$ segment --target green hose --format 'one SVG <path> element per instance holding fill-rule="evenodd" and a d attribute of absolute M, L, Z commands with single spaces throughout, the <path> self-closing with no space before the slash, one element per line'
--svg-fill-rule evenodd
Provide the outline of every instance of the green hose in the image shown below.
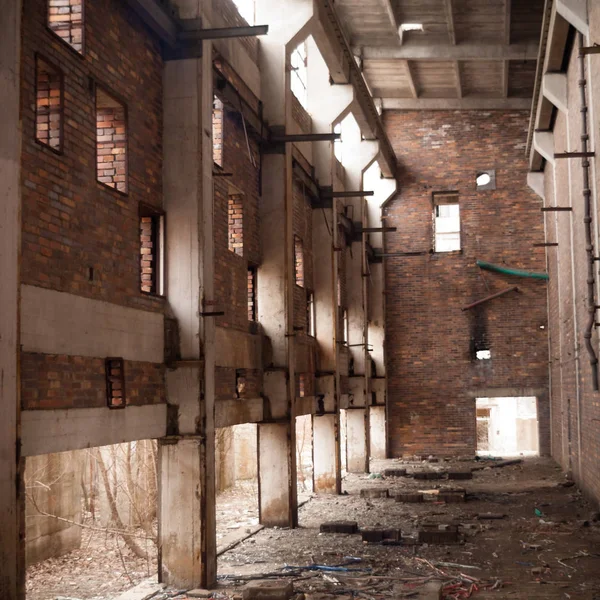
<path fill-rule="evenodd" d="M 549 276 L 547 273 L 537 272 L 532 272 L 500 266 L 489 263 L 483 261 L 477 260 L 476 264 L 483 269 L 509 275 L 521 277 L 545 280 L 549 280 Z"/>

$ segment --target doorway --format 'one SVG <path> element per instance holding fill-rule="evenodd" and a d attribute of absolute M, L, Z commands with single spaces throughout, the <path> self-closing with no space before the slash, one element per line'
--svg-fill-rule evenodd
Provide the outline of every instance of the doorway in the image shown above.
<path fill-rule="evenodd" d="M 535 397 L 500 397 L 496 398 L 476 398 L 477 454 L 488 456 L 535 456 L 539 454 L 537 401 Z"/>

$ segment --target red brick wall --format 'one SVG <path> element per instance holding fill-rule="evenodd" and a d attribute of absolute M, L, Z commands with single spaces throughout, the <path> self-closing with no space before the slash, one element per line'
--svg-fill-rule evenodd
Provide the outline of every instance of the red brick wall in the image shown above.
<path fill-rule="evenodd" d="M 386 224 L 399 230 L 386 236 L 386 252 L 425 252 L 423 256 L 385 258 L 386 286 L 386 348 L 388 367 L 390 452 L 394 455 L 432 453 L 442 455 L 473 454 L 476 448 L 475 396 L 485 396 L 485 390 L 514 387 L 537 389 L 541 452 L 549 452 L 548 368 L 547 331 L 546 282 L 480 272 L 475 263 L 476 259 L 527 270 L 545 271 L 544 255 L 531 247 L 544 238 L 540 199 L 526 186 L 528 165 L 523 151 L 529 114 L 524 112 L 429 112 L 385 112 L 385 126 L 400 162 L 399 194 L 385 210 Z M 432 192 L 458 190 L 461 210 L 462 252 L 429 254 L 432 247 Z M 496 169 L 497 190 L 477 192 L 475 181 L 477 170 Z M 472 355 L 473 336 L 484 333 L 492 353 L 491 361 L 476 361 Z M 478 310 L 460 311 L 463 306 L 515 284 L 521 293 L 511 293 L 481 306 Z"/>
<path fill-rule="evenodd" d="M 85 2 L 85 55 L 80 55 L 46 27 L 47 0 L 23 0 L 22 89 L 23 144 L 22 153 L 22 212 L 23 228 L 21 274 L 23 283 L 44 287 L 119 304 L 157 311 L 163 311 L 163 301 L 141 294 L 139 268 L 139 227 L 138 206 L 140 202 L 159 207 L 162 202 L 162 62 L 158 40 L 151 36 L 138 17 L 120 0 L 99 0 Z M 128 112 L 128 194 L 124 195 L 99 183 L 96 177 L 96 122 L 94 86 L 89 85 L 92 80 L 124 102 Z M 35 142 L 35 55 L 37 51 L 64 73 L 64 141 L 61 155 Z M 93 281 L 89 277 L 90 266 L 94 272 Z"/>
<path fill-rule="evenodd" d="M 238 369 L 226 367 L 217 367 L 215 372 L 216 400 L 223 400 L 235 398 L 246 399 L 259 398 L 262 394 L 262 371 L 251 369 Z"/>
<path fill-rule="evenodd" d="M 21 392 L 23 409 L 87 408 L 94 407 L 102 407 L 107 406 L 105 368 L 104 358 L 46 354 L 23 352 L 21 356 Z M 126 405 L 156 404 L 165 402 L 164 367 L 158 364 L 124 360 Z"/>

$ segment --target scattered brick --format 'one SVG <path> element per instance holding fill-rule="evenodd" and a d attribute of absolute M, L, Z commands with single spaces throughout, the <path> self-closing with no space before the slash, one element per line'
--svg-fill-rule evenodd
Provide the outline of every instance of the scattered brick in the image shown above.
<path fill-rule="evenodd" d="M 423 494 L 415 493 L 400 493 L 395 496 L 395 501 L 405 503 L 422 503 L 424 499 Z"/>
<path fill-rule="evenodd" d="M 405 477 L 407 474 L 407 470 L 404 468 L 394 468 L 390 469 L 385 469 L 383 472 L 383 476 L 387 478 L 388 477 Z"/>
<path fill-rule="evenodd" d="M 440 492 L 437 498 L 441 501 L 448 503 L 464 503 L 466 500 L 466 495 L 464 491 L 447 491 L 445 492 Z"/>
<path fill-rule="evenodd" d="M 371 488 L 365 488 L 360 490 L 360 496 L 363 498 L 389 498 L 389 489 Z"/>
<path fill-rule="evenodd" d="M 472 471 L 461 470 L 463 471 L 448 471 L 448 479 L 457 480 L 468 480 L 473 479 L 473 475 Z"/>
<path fill-rule="evenodd" d="M 437 480 L 442 479 L 445 475 L 445 473 L 440 471 L 415 471 L 413 475 L 414 479 L 419 480 Z"/>
<path fill-rule="evenodd" d="M 418 532 L 418 539 L 419 543 L 438 544 L 450 544 L 457 543 L 459 539 L 458 527 L 454 525 L 442 524 L 422 524 L 421 528 Z"/>
<path fill-rule="evenodd" d="M 279 580 L 267 581 L 255 581 L 247 584 L 243 591 L 243 600 L 288 600 L 293 596 L 294 592 L 292 581 Z"/>
<path fill-rule="evenodd" d="M 334 522 L 329 522 L 321 524 L 320 529 L 320 533 L 335 533 L 350 534 L 354 534 L 358 533 L 358 525 L 356 521 L 336 521 Z"/>

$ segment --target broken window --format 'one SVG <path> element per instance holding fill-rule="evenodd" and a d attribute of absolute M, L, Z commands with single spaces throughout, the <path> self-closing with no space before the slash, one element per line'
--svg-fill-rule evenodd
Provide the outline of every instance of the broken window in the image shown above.
<path fill-rule="evenodd" d="M 496 177 L 495 170 L 486 170 L 477 172 L 476 177 L 476 183 L 477 191 L 494 190 L 496 189 Z"/>
<path fill-rule="evenodd" d="M 124 362 L 123 358 L 106 358 L 105 363 L 106 386 L 107 394 L 107 403 L 109 408 L 124 408 L 126 404 L 124 372 Z"/>
<path fill-rule="evenodd" d="M 62 150 L 62 123 L 63 101 L 63 76 L 60 70 L 38 56 L 36 60 L 36 131 L 35 136 L 37 141 L 58 152 Z"/>
<path fill-rule="evenodd" d="M 96 92 L 96 136 L 97 158 L 97 177 L 98 181 L 123 193 L 127 193 L 127 125 L 126 106 L 103 90 L 97 87 Z"/>
<path fill-rule="evenodd" d="M 243 194 L 230 194 L 228 198 L 228 246 L 229 250 L 241 256 L 243 255 Z"/>
<path fill-rule="evenodd" d="M 212 132 L 213 154 L 213 160 L 218 166 L 223 167 L 223 145 L 224 123 L 224 107 L 222 101 L 216 96 L 214 95 L 212 117 Z"/>
<path fill-rule="evenodd" d="M 256 287 L 257 271 L 256 267 L 250 266 L 248 268 L 248 278 L 247 282 L 248 290 L 248 320 L 253 322 L 257 321 L 257 308 Z"/>
<path fill-rule="evenodd" d="M 83 0 L 48 0 L 48 27 L 65 42 L 75 50 L 81 54 L 83 53 Z"/>
<path fill-rule="evenodd" d="M 295 284 L 301 287 L 304 287 L 304 257 L 303 242 L 301 238 L 295 235 L 294 238 L 294 248 L 295 270 Z"/>
<path fill-rule="evenodd" d="M 461 250 L 460 234 L 460 210 L 457 193 L 441 193 L 433 195 L 434 207 L 434 252 L 449 252 Z"/>
<path fill-rule="evenodd" d="M 164 266 L 165 262 L 164 251 L 165 246 L 164 239 L 165 233 L 164 212 L 145 205 L 140 205 L 140 284 L 142 292 L 164 296 Z"/>
<path fill-rule="evenodd" d="M 291 89 L 295 97 L 306 110 L 308 103 L 307 82 L 308 75 L 307 66 L 307 45 L 305 40 L 294 49 L 291 55 Z"/>
<path fill-rule="evenodd" d="M 311 291 L 307 291 L 306 318 L 306 333 L 311 336 L 315 337 L 315 310 L 314 293 Z"/>

